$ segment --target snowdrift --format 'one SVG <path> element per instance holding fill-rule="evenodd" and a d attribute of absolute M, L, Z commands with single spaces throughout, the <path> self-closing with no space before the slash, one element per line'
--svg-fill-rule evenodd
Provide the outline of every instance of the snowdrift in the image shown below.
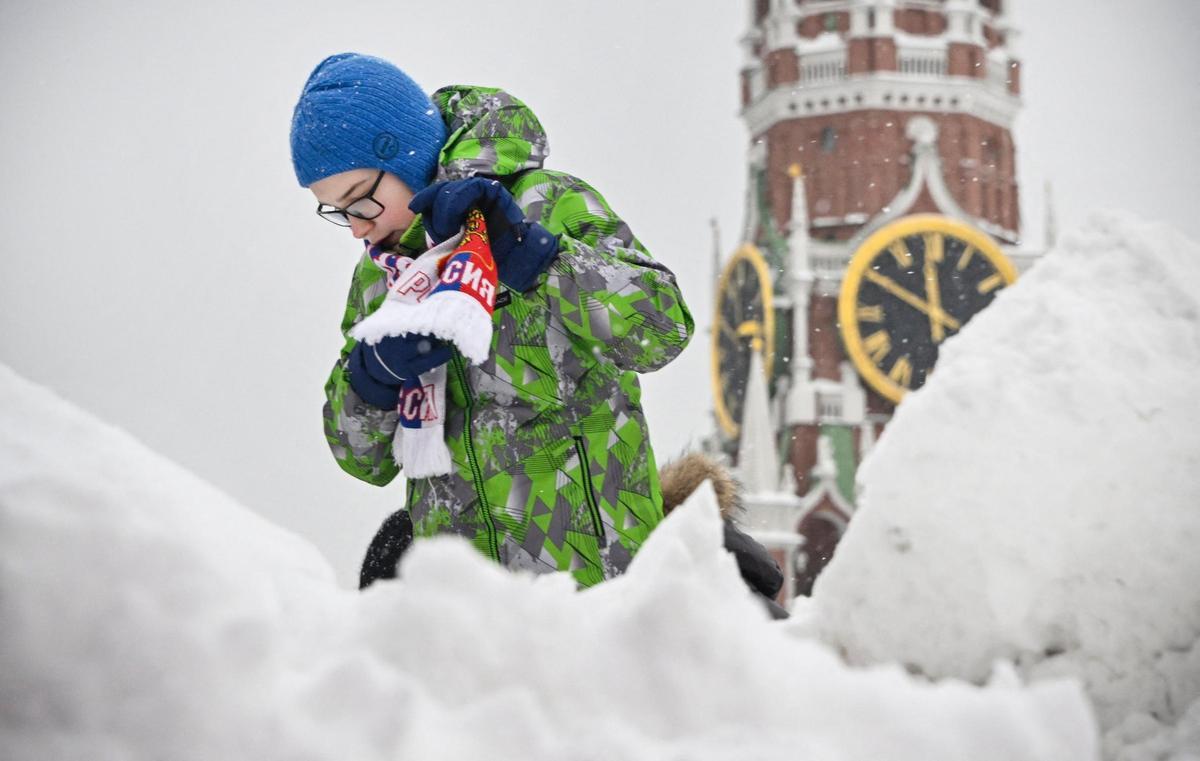
<path fill-rule="evenodd" d="M 1064 680 L 1024 687 L 1009 673 L 983 689 L 953 680 L 935 685 L 909 677 L 898 665 L 852 671 L 826 646 L 790 636 L 749 597 L 722 542 L 714 495 L 707 486 L 663 524 L 624 578 L 581 593 L 565 578 L 510 575 L 476 555 L 465 543 L 449 540 L 420 543 L 406 559 L 400 579 L 360 594 L 336 588 L 331 570 L 310 545 L 264 522 L 220 493 L 135 442 L 0 366 L 0 741 L 5 759 L 173 759 L 339 759 L 843 759 L 936 760 L 1094 759 L 1096 726 L 1078 683 Z"/>
<path fill-rule="evenodd" d="M 1200 246 L 1170 229 L 1120 214 L 1095 215 L 1085 230 L 1068 238 L 945 346 L 936 371 L 925 387 L 906 400 L 859 474 L 860 510 L 817 586 L 809 612 L 822 637 L 858 664 L 900 662 L 934 678 L 984 679 L 997 658 L 1015 661 L 1026 678 L 1071 675 L 1084 681 L 1103 727 L 1105 756 L 1118 759 L 1200 758 L 1200 291 Z"/>

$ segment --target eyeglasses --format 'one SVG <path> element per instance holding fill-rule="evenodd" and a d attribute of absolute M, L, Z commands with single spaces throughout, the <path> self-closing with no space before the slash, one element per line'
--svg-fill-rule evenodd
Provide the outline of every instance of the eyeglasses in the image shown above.
<path fill-rule="evenodd" d="M 351 202 L 345 208 L 341 208 L 319 202 L 316 212 L 319 216 L 339 226 L 351 227 L 350 216 L 365 220 L 371 220 L 382 214 L 385 209 L 383 205 L 377 201 L 373 197 L 386 171 L 381 170 L 367 193 Z"/>

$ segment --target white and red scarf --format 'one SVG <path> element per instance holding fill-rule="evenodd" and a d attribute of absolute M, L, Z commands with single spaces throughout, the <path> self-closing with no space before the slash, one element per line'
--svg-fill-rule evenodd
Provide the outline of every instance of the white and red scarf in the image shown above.
<path fill-rule="evenodd" d="M 369 257 L 385 272 L 388 292 L 380 308 L 357 324 L 349 335 L 372 346 L 389 335 L 428 334 L 451 343 L 474 364 L 481 364 L 489 354 L 492 337 L 492 321 L 497 285 L 497 273 L 482 214 L 472 211 L 461 234 L 433 247 L 415 259 L 368 247 Z M 451 473 L 452 463 L 444 432 L 447 365 L 443 365 L 403 382 L 398 405 L 399 423 L 394 437 L 393 456 L 409 477 L 424 477 Z"/>

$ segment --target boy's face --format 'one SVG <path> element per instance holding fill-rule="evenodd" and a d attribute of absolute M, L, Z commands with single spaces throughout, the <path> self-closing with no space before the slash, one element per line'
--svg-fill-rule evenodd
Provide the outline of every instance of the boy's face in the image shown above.
<path fill-rule="evenodd" d="M 408 205 L 414 195 L 404 182 L 389 172 L 385 172 L 371 197 L 383 207 L 383 212 L 373 219 L 367 221 L 347 214 L 352 234 L 357 239 L 364 239 L 373 245 L 386 248 L 395 244 L 412 223 L 415 214 L 409 210 Z M 312 183 L 309 188 L 320 203 L 344 209 L 367 194 L 379 173 L 378 169 L 360 168 L 333 175 Z"/>

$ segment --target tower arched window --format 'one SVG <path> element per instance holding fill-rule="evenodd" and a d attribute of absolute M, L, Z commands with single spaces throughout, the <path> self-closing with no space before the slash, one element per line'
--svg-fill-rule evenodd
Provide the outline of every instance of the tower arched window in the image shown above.
<path fill-rule="evenodd" d="M 827 126 L 822 129 L 820 137 L 820 148 L 822 153 L 832 153 L 835 151 L 837 142 L 837 131 L 831 126 Z"/>

